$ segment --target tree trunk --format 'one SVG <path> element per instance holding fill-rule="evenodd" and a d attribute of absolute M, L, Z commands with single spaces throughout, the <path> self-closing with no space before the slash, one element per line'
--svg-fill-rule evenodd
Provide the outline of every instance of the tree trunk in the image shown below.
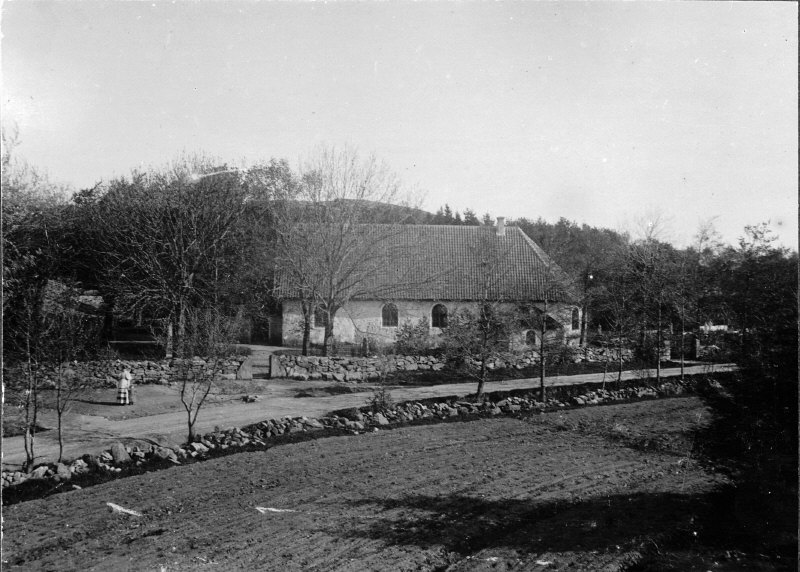
<path fill-rule="evenodd" d="M 662 347 L 663 339 L 661 318 L 662 314 L 660 302 L 659 301 L 657 312 L 657 335 L 656 342 L 657 340 L 656 355 L 656 381 L 660 383 L 661 375 L 661 359 Z"/>
<path fill-rule="evenodd" d="M 333 321 L 329 314 L 328 320 L 325 325 L 324 334 L 323 352 L 323 356 L 328 356 L 332 355 L 333 335 Z"/>
<path fill-rule="evenodd" d="M 548 312 L 548 304 L 546 299 L 544 302 L 544 310 L 542 316 L 542 320 L 540 328 L 540 400 L 543 404 L 546 403 L 546 391 L 545 387 L 546 365 L 546 354 L 545 350 L 546 348 L 545 341 L 547 310 Z"/>
<path fill-rule="evenodd" d="M 62 419 L 63 413 L 60 409 L 57 412 L 57 425 L 58 437 L 59 453 L 57 462 L 59 463 L 62 461 L 63 453 L 63 440 Z"/>
<path fill-rule="evenodd" d="M 302 356 L 308 356 L 310 348 L 311 322 L 313 313 L 312 310 L 312 306 L 308 303 L 302 300 L 301 305 L 304 321 L 303 326 L 302 351 Z"/>
<path fill-rule="evenodd" d="M 184 345 L 184 341 L 186 325 L 186 311 L 185 302 L 182 298 L 179 303 L 179 309 L 177 327 L 177 339 L 175 342 L 175 352 L 178 358 L 187 358 L 184 354 L 185 350 Z"/>
<path fill-rule="evenodd" d="M 57 424 L 57 433 L 58 437 L 59 453 L 57 462 L 59 463 L 62 461 L 63 453 L 63 440 L 62 419 L 64 411 L 64 406 L 62 403 L 62 388 L 63 378 L 61 377 L 62 373 L 59 371 L 59 377 L 56 389 L 56 402 Z"/>
<path fill-rule="evenodd" d="M 310 351 L 310 346 L 311 326 L 310 321 L 306 320 L 303 326 L 302 351 L 302 356 L 308 356 Z"/>
<path fill-rule="evenodd" d="M 486 361 L 484 357 L 481 362 L 481 367 L 476 395 L 477 401 L 480 401 L 483 395 L 486 378 Z"/>
<path fill-rule="evenodd" d="M 580 327 L 580 346 L 583 347 L 586 345 L 587 331 L 587 305 L 583 304 L 581 311 L 582 311 Z"/>
<path fill-rule="evenodd" d="M 685 321 L 685 317 L 683 311 L 681 313 L 681 319 L 680 346 L 680 378 L 682 382 L 684 379 L 684 371 L 685 367 L 684 362 L 685 346 L 684 341 Z"/>
<path fill-rule="evenodd" d="M 174 354 L 174 343 L 173 320 L 171 316 L 168 319 L 166 335 L 165 350 L 165 359 L 172 359 Z"/>
<path fill-rule="evenodd" d="M 34 447 L 37 411 L 37 397 L 38 393 L 33 369 L 33 365 L 30 330 L 26 335 L 27 373 L 27 388 L 25 400 L 25 423 L 24 448 L 26 455 L 26 459 L 23 470 L 27 471 L 32 468 L 35 460 L 35 454 Z"/>

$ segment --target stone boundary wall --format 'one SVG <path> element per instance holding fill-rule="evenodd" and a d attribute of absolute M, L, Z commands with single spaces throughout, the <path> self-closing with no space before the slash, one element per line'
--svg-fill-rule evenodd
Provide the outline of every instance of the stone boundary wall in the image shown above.
<path fill-rule="evenodd" d="M 69 364 L 68 369 L 89 385 L 95 387 L 115 387 L 118 379 L 124 368 L 130 368 L 134 385 L 149 384 L 167 384 L 178 380 L 179 374 L 185 371 L 187 367 L 194 370 L 208 367 L 205 361 L 196 357 L 189 360 L 160 360 L 156 361 L 144 360 L 139 361 L 125 360 L 77 362 Z M 217 379 L 237 379 L 237 375 L 248 356 L 237 356 L 224 361 L 222 368 L 222 372 Z M 54 385 L 56 376 L 54 368 L 47 368 L 44 372 L 44 385 Z M 22 369 L 4 368 L 4 376 L 22 375 Z"/>
<path fill-rule="evenodd" d="M 392 374 L 397 372 L 425 370 L 440 371 L 447 366 L 445 358 L 433 356 L 409 356 L 393 355 L 382 357 L 332 357 L 289 355 L 272 355 L 270 362 L 270 378 L 287 378 L 306 381 L 310 380 L 343 381 L 354 382 L 379 379 L 383 373 Z M 512 354 L 490 361 L 486 366 L 491 370 L 511 368 L 522 369 L 539 364 L 538 354 L 530 352 L 523 354 Z M 618 363 L 620 353 L 615 349 L 585 347 L 576 350 L 570 359 L 574 362 L 607 362 Z M 623 361 L 627 363 L 632 357 L 632 350 L 622 349 Z"/>
<path fill-rule="evenodd" d="M 388 356 L 383 358 L 375 357 L 358 358 L 354 357 L 328 357 L 285 355 L 271 355 L 271 378 L 287 378 L 303 380 L 361 381 L 379 379 L 384 371 L 388 373 L 403 371 L 431 370 L 436 371 L 442 370 L 445 366 L 444 359 L 432 356 Z"/>

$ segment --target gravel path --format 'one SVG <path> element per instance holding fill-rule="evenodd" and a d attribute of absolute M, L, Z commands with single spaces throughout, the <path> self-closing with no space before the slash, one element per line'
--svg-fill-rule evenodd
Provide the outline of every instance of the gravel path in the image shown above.
<path fill-rule="evenodd" d="M 137 390 L 137 402 L 145 404 L 156 401 L 163 413 L 134 417 L 136 410 L 131 410 L 131 418 L 120 418 L 127 410 L 113 404 L 114 390 L 109 389 L 107 399 L 93 407 L 92 414 L 69 413 L 65 420 L 65 459 L 75 458 L 85 453 L 98 453 L 108 448 L 115 441 L 147 440 L 160 443 L 170 442 L 178 444 L 184 441 L 187 433 L 186 415 L 175 390 L 159 386 L 139 386 Z M 363 406 L 371 391 L 320 397 L 295 398 L 298 390 L 309 386 L 311 382 L 297 382 L 282 380 L 266 381 L 256 403 L 245 403 L 237 396 L 229 396 L 201 409 L 195 429 L 200 433 L 210 432 L 216 427 L 225 428 L 288 416 L 320 417 L 334 410 Z M 475 382 L 418 387 L 398 387 L 391 390 L 392 398 L 396 401 L 467 395 L 475 391 Z M 2 441 L 3 468 L 13 470 L 21 465 L 25 457 L 22 437 L 9 437 Z M 56 460 L 58 453 L 57 435 L 55 429 L 38 434 L 36 444 L 37 461 Z M 581 374 L 583 375 L 547 377 L 545 383 L 548 387 L 588 383 L 602 383 L 603 374 Z M 540 387 L 537 377 L 486 383 L 486 392 L 533 388 Z M 686 375 L 707 372 L 709 365 L 685 367 Z M 680 375 L 680 368 L 665 368 L 661 376 L 670 377 Z M 44 414 L 43 419 L 45 426 L 55 428 L 55 415 Z M 714 371 L 728 371 L 735 368 L 735 364 L 715 364 Z M 624 372 L 623 379 L 635 378 L 638 372 Z M 605 377 L 608 382 L 615 378 L 614 374 Z"/>

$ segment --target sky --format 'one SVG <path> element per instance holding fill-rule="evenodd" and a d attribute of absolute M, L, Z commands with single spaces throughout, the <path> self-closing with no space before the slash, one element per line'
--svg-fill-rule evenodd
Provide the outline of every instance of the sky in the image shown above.
<path fill-rule="evenodd" d="M 204 152 L 234 163 L 284 157 L 294 166 L 317 145 L 351 145 L 386 162 L 408 186 L 424 191 L 424 207 L 432 211 L 443 205 L 499 216 L 570 220 L 620 230 L 634 230 L 632 221 L 658 213 L 667 222 L 664 237 L 682 246 L 690 243 L 700 223 L 712 218 L 724 241 L 734 243 L 746 225 L 768 221 L 783 245 L 798 248 L 798 41 L 796 2 L 241 2 L 166 2 L 14 1 L 2 3 L 2 124 L 19 129 L 19 154 L 57 180 L 80 190 L 143 166 L 163 165 L 182 152 Z"/>

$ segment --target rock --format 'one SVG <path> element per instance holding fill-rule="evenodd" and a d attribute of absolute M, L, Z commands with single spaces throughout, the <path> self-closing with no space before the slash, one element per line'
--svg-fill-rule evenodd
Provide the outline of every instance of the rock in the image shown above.
<path fill-rule="evenodd" d="M 72 473 L 68 467 L 62 463 L 58 463 L 56 466 L 56 474 L 59 478 L 63 480 L 67 480 L 71 478 Z"/>
<path fill-rule="evenodd" d="M 324 425 L 319 421 L 315 419 L 308 419 L 303 421 L 303 424 L 307 427 L 318 429 L 323 429 Z"/>
<path fill-rule="evenodd" d="M 119 442 L 115 442 L 111 447 L 110 451 L 112 459 L 115 464 L 120 464 L 130 462 L 130 457 L 124 445 Z"/>
<path fill-rule="evenodd" d="M 41 479 L 45 477 L 50 469 L 45 465 L 41 465 L 43 466 L 38 467 L 31 472 L 30 478 Z"/>
<path fill-rule="evenodd" d="M 382 413 L 376 413 L 374 417 L 374 421 L 379 425 L 383 426 L 385 425 L 389 425 L 389 421 L 386 418 Z"/>
<path fill-rule="evenodd" d="M 157 447 L 154 451 L 155 457 L 162 460 L 169 460 L 173 462 L 177 462 L 178 460 L 176 453 L 172 449 L 165 447 Z"/>
<path fill-rule="evenodd" d="M 208 447 L 199 442 L 194 442 L 189 445 L 189 446 L 193 451 L 198 453 L 201 454 L 206 453 L 210 450 L 209 449 Z"/>
<path fill-rule="evenodd" d="M 82 459 L 77 459 L 70 464 L 69 469 L 73 475 L 86 473 L 90 471 L 89 465 Z"/>

